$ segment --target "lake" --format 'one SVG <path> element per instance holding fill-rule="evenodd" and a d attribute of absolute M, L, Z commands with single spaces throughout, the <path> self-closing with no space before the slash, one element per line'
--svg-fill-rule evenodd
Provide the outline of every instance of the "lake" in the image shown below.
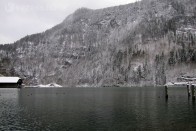
<path fill-rule="evenodd" d="M 51 88 L 7 89 L 0 88 L 0 130 L 4 131 L 7 130 L 23 130 L 28 131 L 32 130 L 53 131 L 130 131 L 168 131 L 179 130 L 196 131 L 196 113 L 195 102 L 188 100 L 186 88 L 169 88 L 169 97 L 168 101 L 165 100 L 163 87 L 134 87 L 132 88 L 57 88 L 59 89 Z"/>

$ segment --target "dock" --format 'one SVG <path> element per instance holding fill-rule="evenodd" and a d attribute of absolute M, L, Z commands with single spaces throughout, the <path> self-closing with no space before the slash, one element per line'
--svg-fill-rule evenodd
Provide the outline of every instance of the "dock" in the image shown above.
<path fill-rule="evenodd" d="M 195 83 L 187 82 L 182 82 L 180 83 L 173 83 L 173 85 L 169 84 L 166 84 L 165 87 L 165 97 L 167 100 L 169 95 L 168 92 L 168 87 L 177 86 L 182 86 L 187 88 L 187 95 L 189 99 L 191 97 L 194 102 L 196 97 L 195 95 L 196 85 Z"/>

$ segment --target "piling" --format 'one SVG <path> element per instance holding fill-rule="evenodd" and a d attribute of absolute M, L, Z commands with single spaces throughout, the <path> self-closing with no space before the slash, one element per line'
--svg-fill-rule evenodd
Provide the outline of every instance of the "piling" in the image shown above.
<path fill-rule="evenodd" d="M 168 88 L 169 87 L 165 86 L 165 98 L 168 99 Z"/>
<path fill-rule="evenodd" d="M 191 88 L 192 100 L 195 100 L 195 85 L 191 85 Z"/>
<path fill-rule="evenodd" d="M 190 86 L 192 85 L 188 84 L 187 85 L 187 91 L 188 97 L 189 99 L 191 95 L 190 90 Z"/>

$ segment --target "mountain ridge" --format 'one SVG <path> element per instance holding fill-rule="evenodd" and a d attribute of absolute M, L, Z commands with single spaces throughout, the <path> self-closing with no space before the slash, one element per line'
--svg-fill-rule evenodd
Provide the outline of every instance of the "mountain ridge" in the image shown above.
<path fill-rule="evenodd" d="M 179 77 L 186 75 L 189 76 L 194 76 L 196 72 L 195 66 L 196 62 L 196 5 L 194 0 L 183 1 L 171 0 L 144 0 L 139 2 L 118 6 L 95 10 L 83 8 L 79 9 L 67 17 L 63 22 L 52 28 L 44 32 L 25 37 L 19 40 L 12 45 L 0 45 L 0 59 L 1 63 L 0 68 L 4 70 L 4 74 L 13 75 L 18 75 L 25 79 L 25 83 L 29 85 L 56 83 L 65 86 L 73 87 L 80 86 L 100 87 L 103 86 L 134 86 L 157 85 L 163 85 L 167 82 L 174 81 Z"/>

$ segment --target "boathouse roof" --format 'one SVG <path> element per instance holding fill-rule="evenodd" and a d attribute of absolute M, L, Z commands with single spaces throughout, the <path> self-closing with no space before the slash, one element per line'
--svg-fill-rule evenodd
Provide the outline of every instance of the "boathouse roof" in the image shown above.
<path fill-rule="evenodd" d="M 18 77 L 0 77 L 0 83 L 17 83 L 20 82 L 18 81 L 22 79 Z"/>

